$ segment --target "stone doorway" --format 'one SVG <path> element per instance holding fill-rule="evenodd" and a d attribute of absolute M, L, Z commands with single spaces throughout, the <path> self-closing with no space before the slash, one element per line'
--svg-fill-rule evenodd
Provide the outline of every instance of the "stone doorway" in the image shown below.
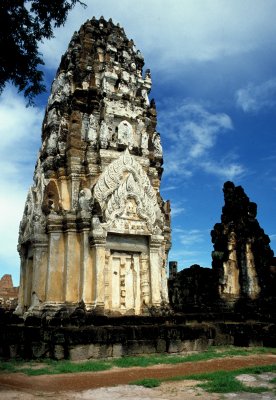
<path fill-rule="evenodd" d="M 119 251 L 111 251 L 108 266 L 108 275 L 110 276 L 109 297 L 108 295 L 109 308 L 113 311 L 118 311 L 122 313 L 139 313 L 141 305 L 140 280 L 140 253 L 135 253 Z"/>

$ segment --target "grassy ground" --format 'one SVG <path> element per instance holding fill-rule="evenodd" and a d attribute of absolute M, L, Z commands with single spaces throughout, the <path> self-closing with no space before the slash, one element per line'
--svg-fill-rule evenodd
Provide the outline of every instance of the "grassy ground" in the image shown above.
<path fill-rule="evenodd" d="M 133 381 L 132 384 L 139 385 L 150 388 L 159 386 L 163 382 L 169 381 L 190 380 L 195 380 L 202 381 L 204 382 L 197 385 L 208 392 L 220 393 L 241 392 L 261 393 L 269 390 L 265 387 L 250 387 L 243 385 L 239 380 L 235 379 L 238 375 L 243 374 L 258 374 L 266 372 L 272 372 L 276 373 L 276 364 L 273 365 L 247 368 L 240 369 L 233 371 L 219 371 L 210 373 L 198 374 L 193 374 L 186 376 L 179 376 L 166 379 L 145 379 L 138 381 Z M 276 383 L 276 379 L 272 379 L 271 383 Z"/>
<path fill-rule="evenodd" d="M 127 368 L 136 366 L 141 367 L 145 367 L 160 364 L 177 364 L 177 363 L 202 361 L 217 358 L 236 356 L 244 356 L 258 354 L 276 354 L 276 349 L 258 347 L 254 348 L 238 348 L 229 346 L 227 347 L 211 347 L 205 351 L 188 355 L 179 355 L 175 356 L 166 354 L 138 356 L 134 357 L 124 357 L 116 359 L 100 360 L 93 360 L 82 362 L 75 362 L 64 360 L 60 361 L 48 360 L 39 360 L 26 362 L 22 360 L 0 361 L 0 372 L 20 372 L 29 375 L 57 374 L 62 373 L 71 373 L 108 370 L 114 367 Z"/>

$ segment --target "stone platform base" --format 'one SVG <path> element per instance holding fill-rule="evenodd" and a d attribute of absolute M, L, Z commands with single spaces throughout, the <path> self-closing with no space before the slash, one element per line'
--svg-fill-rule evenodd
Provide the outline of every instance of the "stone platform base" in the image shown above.
<path fill-rule="evenodd" d="M 135 317 L 131 316 L 113 317 L 93 316 L 89 319 L 87 315 L 76 315 L 64 320 L 61 316 L 49 319 L 45 318 L 31 317 L 25 320 L 9 313 L 4 313 L 0 319 L 0 357 L 9 358 L 21 357 L 27 359 L 43 358 L 81 360 L 126 356 L 144 354 L 169 353 L 184 353 L 190 351 L 203 350 L 212 345 L 263 346 L 276 347 L 276 325 L 270 321 L 247 321 L 232 320 L 225 315 L 205 315 L 205 321 L 202 315 L 179 315 L 163 317 Z"/>

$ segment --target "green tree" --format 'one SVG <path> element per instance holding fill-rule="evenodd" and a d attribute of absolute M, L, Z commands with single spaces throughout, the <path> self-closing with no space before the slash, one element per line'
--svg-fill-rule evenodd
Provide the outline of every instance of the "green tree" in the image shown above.
<path fill-rule="evenodd" d="M 78 3 L 83 6 L 87 6 L 79 0 L 1 0 L 0 5 L 0 95 L 9 80 L 17 87 L 19 92 L 23 91 L 26 98 L 29 104 L 34 104 L 34 96 L 45 91 L 45 86 L 43 83 L 43 73 L 39 66 L 44 64 L 41 53 L 39 53 L 38 48 L 39 42 L 53 37 L 53 29 L 59 27 L 65 23 L 69 11 Z"/>

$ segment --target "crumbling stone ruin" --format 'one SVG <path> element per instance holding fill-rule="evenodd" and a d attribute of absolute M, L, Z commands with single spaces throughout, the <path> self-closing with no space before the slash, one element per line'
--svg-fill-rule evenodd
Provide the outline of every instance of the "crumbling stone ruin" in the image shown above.
<path fill-rule="evenodd" d="M 212 309 L 214 307 L 214 303 L 218 300 L 217 291 L 217 284 L 213 270 L 209 268 L 203 268 L 196 264 L 177 272 L 177 262 L 170 262 L 169 267 L 170 271 L 174 268 L 174 273 L 170 273 L 168 283 L 170 304 L 173 306 L 174 311 L 179 312 L 200 312 Z"/>
<path fill-rule="evenodd" d="M 250 300 L 265 299 L 276 294 L 272 292 L 275 291 L 275 276 L 272 266 L 274 261 L 269 238 L 260 226 L 256 218 L 257 212 L 257 205 L 249 200 L 241 186 L 236 186 L 231 182 L 226 182 L 223 188 L 225 204 L 222 210 L 221 223 L 217 223 L 211 233 L 212 241 L 214 246 L 212 267 L 218 278 L 218 289 L 221 298 L 227 301 L 236 301 L 240 299 L 246 299 Z"/>
<path fill-rule="evenodd" d="M 9 274 L 4 274 L 0 280 L 0 308 L 9 309 L 14 309 L 17 304 L 18 294 L 19 288 L 13 286 L 12 276 Z"/>
<path fill-rule="evenodd" d="M 21 222 L 18 247 L 21 259 L 21 272 L 19 302 L 17 313 L 41 314 L 47 310 L 55 312 L 65 307 L 74 309 L 80 302 L 85 305 L 85 309 L 104 314 L 144 314 L 151 308 L 157 309 L 168 303 L 166 268 L 167 255 L 170 248 L 170 205 L 162 200 L 159 190 L 163 164 L 160 134 L 156 131 L 157 115 L 154 101 L 149 101 L 148 95 L 151 89 L 151 75 L 148 69 L 143 76 L 143 57 L 121 27 L 101 18 L 88 21 L 73 36 L 67 51 L 63 56 L 52 87 L 42 127 L 42 143 L 34 173 L 34 183 L 28 194 L 23 217 Z"/>
<path fill-rule="evenodd" d="M 247 311 L 249 306 L 252 312 L 271 313 L 276 297 L 275 288 L 276 282 L 275 259 L 269 244 L 270 240 L 261 227 L 256 219 L 257 211 L 257 205 L 249 200 L 242 187 L 228 181 L 223 186 L 225 204 L 222 209 L 221 222 L 216 224 L 211 232 L 214 249 L 212 253 L 212 268 L 202 268 L 197 265 L 192 266 L 177 273 L 177 267 L 171 262 L 169 281 L 169 293 L 170 301 L 175 311 L 189 312 L 202 311 L 219 311 L 232 308 L 236 311 Z"/>

